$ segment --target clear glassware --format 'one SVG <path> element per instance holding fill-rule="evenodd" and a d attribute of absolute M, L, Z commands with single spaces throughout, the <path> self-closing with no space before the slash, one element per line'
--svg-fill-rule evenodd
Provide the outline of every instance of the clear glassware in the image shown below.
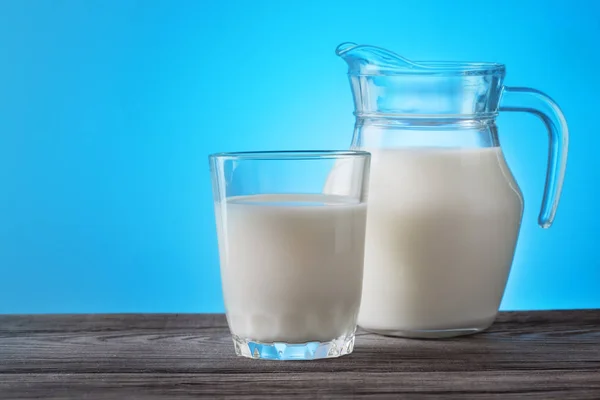
<path fill-rule="evenodd" d="M 549 153 L 546 183 L 538 225 L 549 228 L 555 216 L 565 173 L 568 142 L 568 128 L 561 110 L 551 98 L 536 89 L 504 86 L 505 66 L 497 63 L 413 62 L 391 51 L 375 46 L 344 43 L 335 52 L 346 62 L 353 96 L 356 120 L 351 148 L 369 151 L 372 155 L 370 179 L 362 305 L 358 320 L 359 326 L 371 331 L 396 336 L 437 338 L 474 333 L 485 329 L 493 323 L 502 299 L 512 262 L 522 218 L 523 197 L 500 148 L 495 120 L 499 111 L 517 111 L 533 113 L 543 121 L 549 134 Z M 337 178 L 333 173 L 327 186 L 332 188 Z"/>
<path fill-rule="evenodd" d="M 212 179 L 219 248 L 222 283 L 227 319 L 237 355 L 251 358 L 283 360 L 303 360 L 338 357 L 352 352 L 362 288 L 367 186 L 369 173 L 370 153 L 362 151 L 281 151 L 277 152 L 245 152 L 212 154 L 209 158 Z M 344 187 L 334 193 L 324 193 L 325 180 L 339 161 L 346 167 L 337 177 Z"/>

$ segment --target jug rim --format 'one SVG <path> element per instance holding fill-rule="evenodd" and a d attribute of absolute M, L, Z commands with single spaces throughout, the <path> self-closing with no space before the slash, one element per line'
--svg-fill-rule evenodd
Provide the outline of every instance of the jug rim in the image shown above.
<path fill-rule="evenodd" d="M 416 61 L 419 65 L 432 68 L 431 72 L 437 71 L 442 72 L 461 72 L 466 74 L 470 72 L 492 73 L 499 72 L 503 72 L 505 69 L 505 65 L 500 63 L 492 62 L 445 61 Z"/>
<path fill-rule="evenodd" d="M 348 74 L 354 76 L 375 76 L 404 75 L 485 75 L 504 74 L 506 69 L 505 64 L 496 62 L 482 62 L 439 60 L 418 61 L 414 60 L 409 60 L 392 51 L 376 46 L 365 44 L 358 44 L 350 42 L 344 42 L 337 47 L 335 52 L 337 56 L 344 58 L 349 53 L 359 51 L 363 49 L 368 49 L 385 54 L 386 58 L 390 57 L 395 60 L 400 62 L 394 65 L 380 65 L 370 71 L 365 71 L 364 69 L 354 70 L 349 70 Z"/>
<path fill-rule="evenodd" d="M 472 62 L 450 61 L 438 61 L 414 61 L 425 69 L 408 69 L 380 68 L 372 72 L 347 72 L 352 76 L 383 76 L 406 75 L 449 75 L 478 76 L 504 74 L 506 70 L 505 64 L 490 62 Z"/>

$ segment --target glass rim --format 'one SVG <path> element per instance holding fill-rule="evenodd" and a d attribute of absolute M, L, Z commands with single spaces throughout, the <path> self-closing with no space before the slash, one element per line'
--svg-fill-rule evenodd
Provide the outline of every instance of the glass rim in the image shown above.
<path fill-rule="evenodd" d="M 310 160 L 327 159 L 350 158 L 354 157 L 363 158 L 369 158 L 372 153 L 360 150 L 268 150 L 266 151 L 245 151 L 225 152 L 213 153 L 209 155 L 209 159 L 248 160 Z"/>

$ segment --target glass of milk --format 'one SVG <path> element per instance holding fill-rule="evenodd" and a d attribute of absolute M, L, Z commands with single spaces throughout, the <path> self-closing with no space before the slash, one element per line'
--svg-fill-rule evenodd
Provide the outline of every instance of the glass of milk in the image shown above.
<path fill-rule="evenodd" d="M 223 293 L 227 319 L 237 355 L 251 358 L 282 360 L 306 360 L 337 357 L 352 353 L 362 290 L 368 178 L 370 166 L 370 153 L 363 151 L 278 151 L 274 152 L 245 152 L 213 154 L 209 156 L 213 188 Z M 325 182 L 334 168 L 338 169 L 343 165 L 336 177 L 336 184 L 324 191 Z"/>

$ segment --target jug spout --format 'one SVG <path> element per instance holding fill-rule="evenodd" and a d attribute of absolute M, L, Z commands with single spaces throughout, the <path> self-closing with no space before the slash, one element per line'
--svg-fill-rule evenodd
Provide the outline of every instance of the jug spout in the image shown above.
<path fill-rule="evenodd" d="M 420 69 L 426 67 L 411 61 L 406 58 L 401 56 L 396 53 L 377 46 L 367 45 L 362 45 L 351 42 L 345 42 L 336 47 L 336 54 L 344 60 L 348 65 L 349 69 L 348 73 L 351 75 L 386 74 L 391 74 L 395 72 Z"/>

